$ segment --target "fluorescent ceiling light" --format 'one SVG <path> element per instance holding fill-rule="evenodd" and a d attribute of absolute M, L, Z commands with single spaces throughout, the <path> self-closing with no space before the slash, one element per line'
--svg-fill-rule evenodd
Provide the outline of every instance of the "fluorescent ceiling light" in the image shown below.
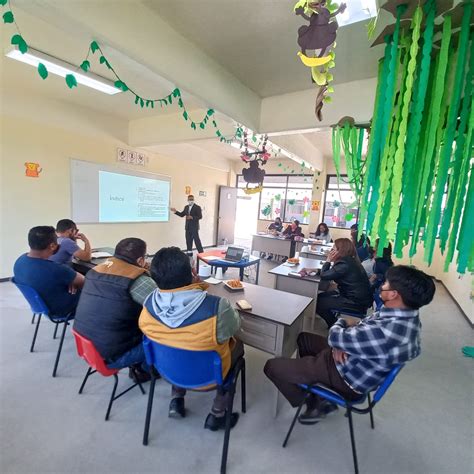
<path fill-rule="evenodd" d="M 346 10 L 342 13 L 338 14 L 336 18 L 339 26 L 343 26 L 355 23 L 369 19 L 376 16 L 377 12 L 376 0 L 352 0 L 347 2 L 347 6 Z"/>
<path fill-rule="evenodd" d="M 115 87 L 113 82 L 92 73 L 84 73 L 80 68 L 31 48 L 23 55 L 16 47 L 5 53 L 7 57 L 17 60 L 35 67 L 40 63 L 44 64 L 49 73 L 55 74 L 64 77 L 68 74 L 73 74 L 78 83 L 97 90 L 104 93 L 111 95 L 121 92 L 121 90 Z"/>

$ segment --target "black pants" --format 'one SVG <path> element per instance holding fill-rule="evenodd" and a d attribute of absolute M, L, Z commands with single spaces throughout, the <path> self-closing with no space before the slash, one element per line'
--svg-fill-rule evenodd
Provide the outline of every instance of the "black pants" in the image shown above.
<path fill-rule="evenodd" d="M 204 251 L 201 242 L 198 229 L 193 228 L 189 228 L 185 230 L 186 244 L 188 253 L 189 252 L 191 252 L 193 247 L 193 239 L 198 252 L 198 253 L 202 253 Z"/>
<path fill-rule="evenodd" d="M 334 290 L 320 293 L 317 298 L 316 313 L 323 318 L 330 328 L 336 321 L 336 317 L 333 315 L 332 310 L 347 310 L 353 312 L 358 312 L 365 315 L 369 304 L 358 304 L 340 295 L 339 292 Z"/>
<path fill-rule="evenodd" d="M 332 355 L 332 351 L 325 338 L 319 335 L 303 332 L 298 337 L 297 343 L 300 359 L 278 358 L 267 361 L 264 371 L 268 378 L 272 381 L 293 407 L 298 407 L 304 398 L 305 392 L 297 384 L 313 384 L 319 382 L 333 389 L 347 399 L 355 399 L 361 396 L 353 391 L 340 375 L 337 369 Z M 311 401 L 312 408 L 317 408 L 319 403 L 319 397 L 314 397 Z"/>

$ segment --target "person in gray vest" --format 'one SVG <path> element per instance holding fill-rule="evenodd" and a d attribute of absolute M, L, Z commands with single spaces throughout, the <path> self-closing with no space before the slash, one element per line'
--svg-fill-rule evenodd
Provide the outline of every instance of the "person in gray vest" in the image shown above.
<path fill-rule="evenodd" d="M 146 266 L 146 244 L 143 240 L 136 238 L 127 238 L 120 241 L 115 248 L 114 256 L 92 269 L 86 274 L 85 283 L 76 312 L 74 328 L 77 332 L 91 341 L 105 361 L 108 367 L 118 369 L 128 367 L 133 367 L 129 374 L 135 381 L 138 377 L 141 383 L 149 379 L 149 374 L 144 364 L 145 360 L 142 343 L 142 334 L 138 326 L 138 319 L 141 312 L 143 303 L 149 294 L 156 288 L 156 284 L 149 274 Z"/>

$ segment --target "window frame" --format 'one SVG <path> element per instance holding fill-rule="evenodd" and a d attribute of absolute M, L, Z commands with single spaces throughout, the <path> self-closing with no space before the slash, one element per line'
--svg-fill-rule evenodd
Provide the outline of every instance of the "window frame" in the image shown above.
<path fill-rule="evenodd" d="M 334 178 L 338 179 L 338 174 L 327 174 L 326 179 L 326 184 L 324 194 L 324 202 L 321 216 L 320 221 L 324 223 L 324 218 L 325 214 L 327 197 L 329 191 L 341 191 L 338 189 L 329 189 L 330 178 Z M 359 221 L 360 207 L 360 201 L 358 199 L 356 225 Z M 328 225 L 328 228 L 348 230 L 350 228 L 346 227 L 336 226 L 332 226 Z M 344 178 L 348 178 L 348 174 L 340 174 L 340 176 L 342 183 Z M 349 183 L 344 183 L 347 184 Z"/>
<path fill-rule="evenodd" d="M 296 177 L 309 178 L 311 183 L 308 188 L 312 196 L 313 190 L 313 186 L 314 174 L 281 174 L 275 173 L 273 174 L 265 174 L 265 177 L 282 177 L 286 178 L 286 183 L 284 187 L 273 186 L 269 185 L 262 185 L 266 189 L 276 189 L 281 190 L 283 195 L 285 196 L 281 198 L 285 200 L 285 205 L 281 211 L 280 216 L 283 224 L 290 224 L 290 221 L 286 221 L 287 193 L 288 189 L 296 190 L 300 189 L 300 188 L 294 188 L 288 180 L 292 177 Z M 257 220 L 272 222 L 275 219 L 264 219 L 260 218 L 261 212 L 261 206 L 262 194 L 260 191 L 259 198 Z M 240 174 L 236 174 L 236 188 L 239 188 L 239 178 L 244 176 L 241 172 Z M 304 225 L 310 225 L 309 224 L 301 224 Z M 301 189 L 302 190 L 306 188 L 301 188 Z"/>

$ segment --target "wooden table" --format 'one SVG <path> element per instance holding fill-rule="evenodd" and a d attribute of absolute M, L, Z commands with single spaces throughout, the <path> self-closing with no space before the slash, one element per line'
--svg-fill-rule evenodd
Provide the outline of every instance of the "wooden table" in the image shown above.
<path fill-rule="evenodd" d="M 212 267 L 231 268 L 239 268 L 239 274 L 241 282 L 244 276 L 244 268 L 254 265 L 256 265 L 256 277 L 255 282 L 258 286 L 259 271 L 260 265 L 260 258 L 250 255 L 247 259 L 243 259 L 237 262 L 228 262 L 219 259 L 224 259 L 227 251 L 219 250 L 212 250 L 205 252 L 197 254 L 196 267 L 196 271 L 199 272 L 199 262 L 200 260 Z M 209 260 L 205 257 L 218 257 L 218 260 Z"/>
<path fill-rule="evenodd" d="M 278 357 L 291 357 L 297 349 L 297 336 L 303 329 L 305 318 L 314 318 L 313 307 L 314 307 L 312 298 L 295 294 L 290 294 L 261 286 L 259 286 L 244 282 L 244 291 L 230 291 L 223 284 L 211 285 L 207 290 L 209 294 L 227 298 L 239 312 L 241 317 L 241 328 L 237 336 L 243 343 Z M 252 309 L 248 311 L 243 311 L 236 306 L 236 301 L 244 299 L 252 305 Z M 279 391 L 275 388 L 274 407 L 274 416 L 277 416 Z"/>
<path fill-rule="evenodd" d="M 254 251 L 263 252 L 275 255 L 289 256 L 291 248 L 292 239 L 287 239 L 269 234 L 255 234 L 252 238 L 251 254 Z"/>

